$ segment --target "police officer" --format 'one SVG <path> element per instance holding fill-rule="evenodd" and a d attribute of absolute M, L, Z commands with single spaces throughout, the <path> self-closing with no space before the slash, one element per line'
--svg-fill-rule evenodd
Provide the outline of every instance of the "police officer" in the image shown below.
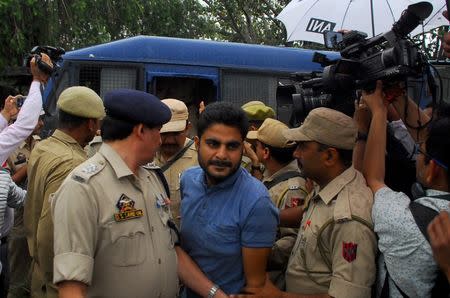
<path fill-rule="evenodd" d="M 179 227 L 180 221 L 180 178 L 183 171 L 190 167 L 198 165 L 197 156 L 194 141 L 187 137 L 191 125 L 188 120 L 189 115 L 187 106 L 182 101 L 175 99 L 165 99 L 161 101 L 170 108 L 172 115 L 170 121 L 162 126 L 160 133 L 162 142 L 160 149 L 156 154 L 154 164 L 160 167 L 163 171 L 164 175 L 168 182 L 170 190 L 171 211 L 175 222 Z"/>
<path fill-rule="evenodd" d="M 340 112 L 326 108 L 318 108 L 311 111 L 301 127 L 288 130 L 283 134 L 290 140 L 296 141 L 298 145 L 294 155 L 297 159 L 305 176 L 315 181 L 321 188 L 313 193 L 305 209 L 296 243 L 289 261 L 286 276 L 286 291 L 302 294 L 322 294 L 334 297 L 371 297 L 371 287 L 375 280 L 375 264 L 376 242 L 371 215 L 373 196 L 362 174 L 352 167 L 352 152 L 356 139 L 357 129 L 352 119 Z"/>
<path fill-rule="evenodd" d="M 241 106 L 247 116 L 249 120 L 249 131 L 256 131 L 262 124 L 265 119 L 275 117 L 275 111 L 270 107 L 265 105 L 263 102 L 254 100 L 255 101 L 250 101 Z M 241 166 L 247 169 L 254 176 L 261 180 L 264 171 L 264 167 L 259 162 L 256 156 L 251 152 L 250 148 L 250 144 L 246 143 L 244 149 L 244 154 L 242 158 Z"/>
<path fill-rule="evenodd" d="M 27 200 L 24 211 L 24 222 L 27 234 L 27 239 L 29 251 L 32 258 L 32 269 L 31 292 L 32 297 L 57 297 L 57 288 L 52 284 L 53 274 L 53 225 L 50 213 L 49 196 L 57 190 L 63 181 L 70 172 L 87 158 L 86 154 L 83 148 L 94 136 L 99 126 L 99 119 L 103 118 L 105 114 L 103 103 L 100 97 L 92 90 L 86 87 L 76 86 L 68 88 L 62 92 L 57 103 L 58 111 L 58 127 L 50 137 L 38 143 L 30 155 L 27 172 L 29 178 Z"/>
<path fill-rule="evenodd" d="M 303 206 L 304 200 L 308 193 L 305 186 L 305 180 L 301 174 L 296 161 L 292 156 L 296 146 L 295 142 L 289 141 L 283 136 L 283 132 L 289 129 L 286 125 L 279 121 L 274 119 L 268 118 L 262 124 L 260 128 L 256 131 L 250 131 L 247 135 L 247 139 L 255 141 L 255 153 L 259 161 L 265 168 L 265 175 L 262 181 L 268 189 L 273 203 L 281 210 L 292 207 Z M 273 246 L 269 262 L 268 268 L 270 272 L 271 279 L 280 289 L 284 289 L 284 274 L 290 254 L 297 236 L 297 229 L 279 228 L 277 240 Z"/>
<path fill-rule="evenodd" d="M 142 168 L 152 161 L 161 143 L 159 130 L 171 117 L 170 109 L 155 96 L 141 91 L 125 89 L 118 89 L 105 94 L 106 116 L 102 125 L 102 136 L 104 141 L 97 154 L 76 168 L 64 182 L 52 201 L 52 213 L 55 225 L 54 236 L 55 241 L 54 282 L 58 287 L 60 297 L 175 297 L 178 289 L 177 266 L 177 256 L 179 264 L 178 271 L 182 280 L 188 285 L 195 288 L 202 296 L 222 297 L 223 293 L 207 279 L 184 252 L 177 246 L 178 238 L 171 222 L 166 190 L 162 182 L 164 177 L 155 170 Z"/>
<path fill-rule="evenodd" d="M 304 295 L 314 295 L 318 297 L 371 297 L 371 287 L 375 280 L 376 269 L 375 267 L 376 239 L 372 226 L 371 212 L 373 203 L 373 196 L 362 174 L 352 167 L 352 151 L 356 140 L 357 130 L 352 119 L 340 112 L 326 108 L 316 108 L 310 112 L 301 127 L 288 130 L 283 134 L 287 139 L 297 142 L 297 148 L 294 154 L 304 175 L 317 183 L 321 187 L 308 196 L 296 242 L 290 256 L 286 273 L 286 292 L 281 292 L 267 282 L 266 287 L 270 289 L 273 297 L 304 297 Z"/>

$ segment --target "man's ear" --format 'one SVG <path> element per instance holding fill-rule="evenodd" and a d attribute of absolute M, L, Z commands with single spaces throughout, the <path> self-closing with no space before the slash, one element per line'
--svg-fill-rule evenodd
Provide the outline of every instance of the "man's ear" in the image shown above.
<path fill-rule="evenodd" d="M 135 125 L 133 128 L 133 134 L 134 134 L 139 138 L 143 138 L 144 130 L 144 126 L 141 122 L 141 124 Z"/>
<path fill-rule="evenodd" d="M 334 148 L 326 148 L 328 149 L 324 150 L 325 157 L 323 158 L 325 159 L 324 161 L 327 166 L 331 166 L 331 165 L 335 164 L 338 159 L 338 153 L 336 149 Z"/>
<path fill-rule="evenodd" d="M 270 149 L 266 147 L 264 147 L 263 154 L 263 158 L 266 160 L 270 158 Z"/>
<path fill-rule="evenodd" d="M 195 136 L 194 138 L 195 146 L 197 151 L 199 150 L 200 142 L 200 140 L 198 136 Z"/>

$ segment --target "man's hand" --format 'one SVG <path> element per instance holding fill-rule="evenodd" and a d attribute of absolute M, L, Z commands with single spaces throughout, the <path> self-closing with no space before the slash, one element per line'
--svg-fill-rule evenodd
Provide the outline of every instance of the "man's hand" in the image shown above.
<path fill-rule="evenodd" d="M 369 94 L 368 92 L 364 91 L 362 93 L 362 98 L 365 103 L 366 103 L 373 115 L 375 112 L 382 111 L 386 112 L 386 106 L 387 102 L 385 102 L 385 96 L 383 90 L 383 85 L 382 83 L 379 79 L 376 84 L 376 88 L 374 92 Z"/>
<path fill-rule="evenodd" d="M 371 113 L 369 109 L 363 100 L 362 98 L 359 102 L 355 100 L 355 112 L 353 118 L 357 125 L 359 133 L 360 132 L 367 133 L 369 129 L 370 125 L 371 117 Z"/>
<path fill-rule="evenodd" d="M 255 152 L 252 148 L 252 146 L 249 142 L 245 141 L 244 142 L 244 148 L 243 155 L 249 158 L 254 166 L 259 164 L 259 160 Z"/>
<path fill-rule="evenodd" d="M 1 111 L 2 116 L 4 117 L 7 122 L 9 122 L 11 118 L 18 114 L 19 110 L 16 103 L 17 98 L 12 96 L 8 96 L 5 100 L 4 108 Z"/>
<path fill-rule="evenodd" d="M 247 287 L 243 289 L 243 294 L 233 295 L 229 296 L 233 298 L 258 297 L 281 297 L 283 296 L 283 292 L 276 287 L 271 281 L 268 274 L 266 274 L 266 278 L 264 286 L 261 288 L 251 288 Z"/>
<path fill-rule="evenodd" d="M 434 257 L 436 261 L 446 275 L 450 283 L 450 217 L 448 211 L 441 211 L 439 215 L 435 217 L 429 225 L 427 229 L 429 235 Z"/>
<path fill-rule="evenodd" d="M 30 68 L 33 78 L 33 79 L 45 84 L 48 81 L 49 75 L 39 69 L 36 62 L 36 58 L 34 57 L 33 57 L 30 62 Z M 49 56 L 44 53 L 41 53 L 41 61 L 47 64 L 48 66 L 53 67 L 53 64 Z"/>

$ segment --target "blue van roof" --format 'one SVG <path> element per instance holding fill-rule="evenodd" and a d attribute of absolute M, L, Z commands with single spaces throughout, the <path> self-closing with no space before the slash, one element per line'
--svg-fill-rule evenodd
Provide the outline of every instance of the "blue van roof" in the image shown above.
<path fill-rule="evenodd" d="M 162 63 L 202 66 L 266 70 L 286 72 L 309 71 L 322 69 L 320 65 L 311 61 L 314 51 L 295 48 L 279 47 L 237 43 L 175 38 L 147 36 L 138 36 L 68 52 L 63 56 L 63 60 L 108 61 L 121 62 Z M 325 52 L 330 59 L 339 58 L 339 54 L 334 52 Z"/>

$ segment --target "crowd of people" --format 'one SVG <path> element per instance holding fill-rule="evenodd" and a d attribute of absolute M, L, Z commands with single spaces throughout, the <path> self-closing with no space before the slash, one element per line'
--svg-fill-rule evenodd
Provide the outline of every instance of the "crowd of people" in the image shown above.
<path fill-rule="evenodd" d="M 43 124 L 41 88 L 48 81 L 48 75 L 40 70 L 33 59 L 30 64 L 33 81 L 23 106 L 17 106 L 18 95 L 6 98 L 0 117 L 0 224 L 2 291 L 4 297 L 372 297 L 449 297 L 450 262 L 450 114 L 440 105 L 427 114 L 402 90 L 394 100 L 387 101 L 381 80 L 373 93 L 363 91 L 352 117 L 336 110 L 323 107 L 312 109 L 300 127 L 292 128 L 277 120 L 275 111 L 261 101 L 253 100 L 239 108 L 223 101 L 200 106 L 195 136 L 191 135 L 188 109 L 182 99 L 162 99 L 146 92 L 128 89 L 111 90 L 103 98 L 87 87 L 75 86 L 62 91 L 57 102 L 58 120 L 53 134 L 42 141 L 38 136 Z M 444 50 L 450 57 L 450 37 L 447 33 Z M 49 57 L 42 53 L 42 61 L 51 66 Z M 416 171 L 414 181 L 408 179 L 413 167 Z"/>

